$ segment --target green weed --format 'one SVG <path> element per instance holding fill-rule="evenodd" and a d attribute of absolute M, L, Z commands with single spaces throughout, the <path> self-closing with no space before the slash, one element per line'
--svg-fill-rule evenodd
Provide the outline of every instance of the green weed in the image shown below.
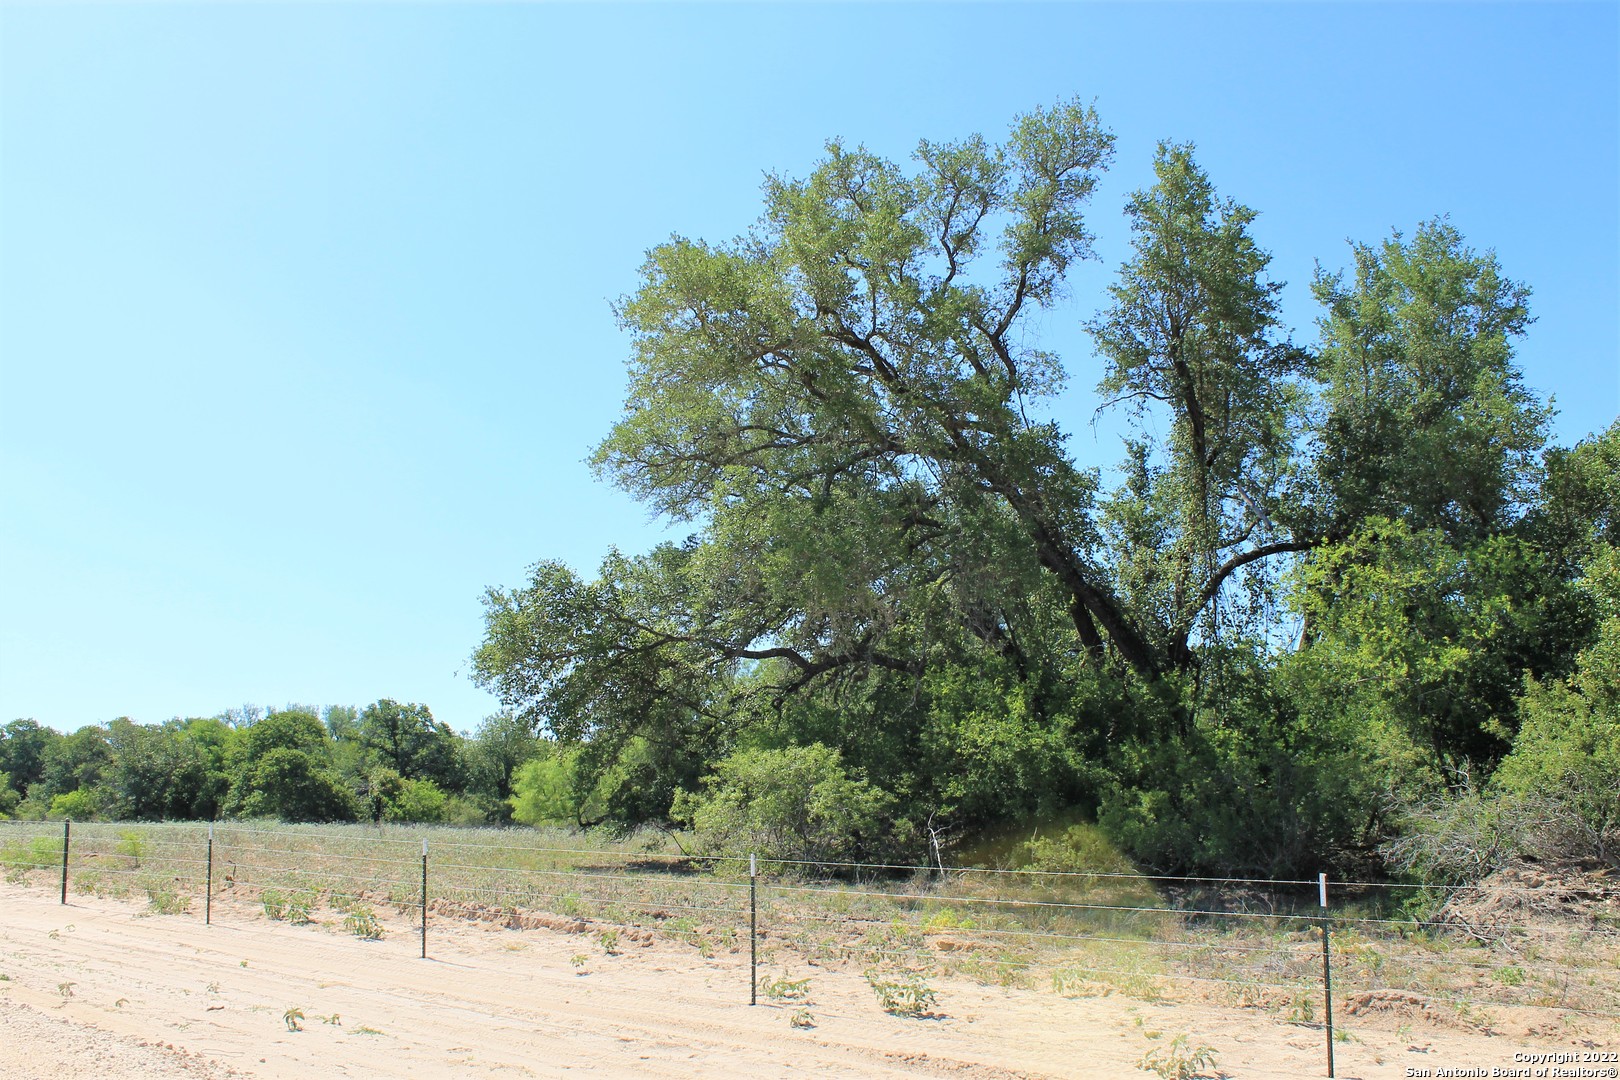
<path fill-rule="evenodd" d="M 808 1001 L 810 978 L 791 980 L 784 974 L 780 978 L 768 979 L 761 984 L 761 988 L 767 997 L 778 1001 L 799 1002 Z"/>
<path fill-rule="evenodd" d="M 1203 1075 L 1216 1067 L 1218 1056 L 1212 1048 L 1204 1044 L 1190 1044 L 1187 1034 L 1179 1034 L 1169 1043 L 1149 1050 L 1140 1061 L 1138 1067 L 1146 1071 L 1154 1072 L 1164 1080 L 1184 1080 Z"/>
<path fill-rule="evenodd" d="M 114 845 L 115 853 L 130 858 L 138 866 L 145 853 L 146 847 L 144 840 L 139 832 L 129 831 L 121 832 L 119 840 Z"/>
<path fill-rule="evenodd" d="M 364 940 L 380 940 L 386 932 L 370 908 L 362 905 L 352 905 L 345 916 L 343 924 L 346 931 Z"/>
<path fill-rule="evenodd" d="M 874 968 L 866 972 L 865 976 L 884 1012 L 897 1016 L 920 1018 L 932 1015 L 932 1008 L 937 999 L 937 994 L 919 972 L 909 972 L 902 978 L 885 978 Z"/>
<path fill-rule="evenodd" d="M 146 886 L 148 901 L 148 910 L 159 914 L 172 915 L 182 914 L 190 910 L 191 898 L 176 890 L 173 883 L 159 883 Z"/>

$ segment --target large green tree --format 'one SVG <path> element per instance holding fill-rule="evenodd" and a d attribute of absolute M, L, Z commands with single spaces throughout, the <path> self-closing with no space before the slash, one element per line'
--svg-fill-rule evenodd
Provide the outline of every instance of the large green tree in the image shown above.
<path fill-rule="evenodd" d="M 1132 253 L 1087 326 L 1101 364 L 1098 408 L 1126 410 L 1131 433 L 1113 483 L 1073 459 L 1057 414 L 1066 365 L 1037 341 L 1076 263 L 1092 254 L 1086 207 L 1114 145 L 1092 108 L 1069 102 L 1018 117 L 1005 141 L 920 142 L 909 167 L 835 141 L 805 179 L 768 178 L 763 216 L 743 238 L 722 245 L 678 237 L 649 251 L 638 289 L 616 307 L 633 347 L 625 412 L 594 455 L 599 471 L 693 533 L 638 557 L 612 552 L 593 577 L 544 561 L 521 588 L 490 589 L 474 675 L 534 728 L 583 747 L 576 774 L 593 785 L 636 747 L 635 813 L 657 815 L 734 755 L 821 744 L 907 805 L 975 822 L 1069 805 L 1090 809 L 1161 862 L 1219 861 L 1270 870 L 1315 851 L 1363 846 L 1378 820 L 1331 807 L 1376 802 L 1376 784 L 1410 772 L 1411 759 L 1495 761 L 1512 735 L 1520 675 L 1562 675 L 1580 644 L 1580 604 L 1568 587 L 1580 540 L 1539 495 L 1547 412 L 1522 385 L 1513 344 L 1528 324 L 1527 293 L 1442 219 L 1353 252 L 1354 277 L 1319 272 L 1313 289 L 1325 308 L 1315 349 L 1291 341 L 1251 208 L 1220 194 L 1187 145 L 1161 145 L 1150 184 L 1127 201 Z M 1573 498 L 1588 487 L 1582 457 L 1548 463 Z M 1350 695 L 1316 670 L 1357 678 L 1367 690 Z M 1378 760 L 1342 784 L 1325 778 L 1371 756 Z M 1350 701 L 1380 713 L 1359 728 Z"/>

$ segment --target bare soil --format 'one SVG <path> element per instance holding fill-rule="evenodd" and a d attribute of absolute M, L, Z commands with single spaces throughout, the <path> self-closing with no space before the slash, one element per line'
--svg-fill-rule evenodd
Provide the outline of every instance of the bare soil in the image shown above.
<path fill-rule="evenodd" d="M 1287 1023 L 1265 1010 L 1102 997 L 1066 998 L 1047 990 L 992 987 L 938 977 L 932 1016 L 920 1019 L 886 1015 L 859 970 L 824 967 L 779 952 L 761 973 L 809 980 L 809 1002 L 748 1001 L 748 952 L 703 956 L 691 947 L 656 938 L 622 938 L 612 954 L 572 925 L 520 927 L 435 917 L 423 960 L 415 926 L 381 911 L 388 934 L 374 942 L 344 932 L 341 915 L 322 911 L 316 924 L 294 927 L 244 903 L 215 901 L 213 926 L 198 912 L 161 916 L 125 900 L 73 895 L 64 907 L 53 892 L 0 883 L 0 1075 L 16 1080 L 98 1075 L 109 1078 L 468 1077 L 618 1076 L 671 1078 L 963 1076 L 1001 1078 L 1109 1078 L 1141 1076 L 1144 1054 L 1166 1051 L 1177 1036 L 1214 1050 L 1218 1066 L 1199 1075 L 1239 1078 L 1326 1076 L 1323 1029 Z M 1533 1012 L 1497 1017 L 1486 1031 L 1440 1020 L 1421 997 L 1394 990 L 1340 1003 L 1346 1039 L 1335 1044 L 1338 1077 L 1406 1077 L 1410 1069 L 1511 1068 L 1516 1054 L 1620 1049 L 1614 1024 Z"/>

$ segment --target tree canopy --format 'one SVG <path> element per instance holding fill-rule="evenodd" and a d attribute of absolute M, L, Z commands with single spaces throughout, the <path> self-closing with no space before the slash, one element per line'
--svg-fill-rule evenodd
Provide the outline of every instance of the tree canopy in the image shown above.
<path fill-rule="evenodd" d="M 1283 323 L 1270 258 L 1252 238 L 1255 211 L 1218 191 L 1188 145 L 1160 145 L 1152 184 L 1126 202 L 1131 254 L 1086 326 L 1100 365 L 1096 409 L 1123 411 L 1129 434 L 1112 470 L 1075 461 L 1057 405 L 1071 367 L 1039 344 L 1040 321 L 1065 297 L 1070 268 L 1092 255 L 1091 197 L 1114 146 L 1093 107 L 1070 101 L 1017 117 L 1004 141 L 920 142 L 908 165 L 833 141 L 806 178 L 768 177 L 759 220 L 727 244 L 675 237 L 648 252 L 638 288 L 615 308 L 632 344 L 625 412 L 593 455 L 599 473 L 693 533 L 641 555 L 609 554 L 594 578 L 542 561 L 522 587 L 489 589 L 475 677 L 539 730 L 582 747 L 580 784 L 591 787 L 637 745 L 632 814 L 665 818 L 683 790 L 687 807 L 765 752 L 820 745 L 914 814 L 981 824 L 1070 807 L 1096 814 L 1147 856 L 1176 865 L 1255 863 L 1291 821 L 1288 850 L 1318 862 L 1372 850 L 1394 789 L 1416 792 L 1492 766 L 1513 747 L 1525 679 L 1564 678 L 1596 628 L 1590 598 L 1573 585 L 1605 533 L 1585 456 L 1547 448 L 1548 409 L 1526 389 L 1513 350 L 1529 326 L 1528 291 L 1441 217 L 1352 250 L 1353 273 L 1316 272 L 1317 340 L 1300 344 Z"/>

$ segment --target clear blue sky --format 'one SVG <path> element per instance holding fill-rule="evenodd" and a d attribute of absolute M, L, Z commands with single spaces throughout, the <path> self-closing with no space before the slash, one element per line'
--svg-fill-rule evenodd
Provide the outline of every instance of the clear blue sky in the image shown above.
<path fill-rule="evenodd" d="M 466 680 L 486 585 L 519 583 L 533 560 L 557 556 L 588 572 L 610 545 L 640 551 L 662 533 L 626 495 L 595 482 L 582 460 L 620 412 L 627 348 L 608 303 L 633 288 L 643 251 L 674 233 L 725 240 L 756 217 L 763 172 L 804 173 L 832 135 L 903 159 L 919 137 L 998 136 L 1016 112 L 1076 95 L 1092 100 L 1118 138 L 1117 161 L 1091 207 L 1101 260 L 1076 274 L 1073 300 L 1041 321 L 1071 367 L 1064 417 L 1082 459 L 1109 463 L 1119 448 L 1088 425 L 1097 367 L 1077 324 L 1094 310 L 1128 240 L 1120 206 L 1147 178 L 1158 139 L 1192 140 L 1220 191 L 1254 207 L 1299 340 L 1312 339 L 1311 268 L 1348 262 L 1347 238 L 1373 242 L 1441 212 L 1533 289 L 1537 323 L 1519 353 L 1531 386 L 1557 399 L 1556 437 L 1567 444 L 1609 423 L 1620 409 L 1619 6 L 1596 4 L 577 6 L 543 4 L 141 5 L 0 6 L 0 721 L 26 715 L 65 730 L 127 714 L 147 723 L 239 705 L 420 700 L 457 728 L 472 727 L 497 704 Z"/>

